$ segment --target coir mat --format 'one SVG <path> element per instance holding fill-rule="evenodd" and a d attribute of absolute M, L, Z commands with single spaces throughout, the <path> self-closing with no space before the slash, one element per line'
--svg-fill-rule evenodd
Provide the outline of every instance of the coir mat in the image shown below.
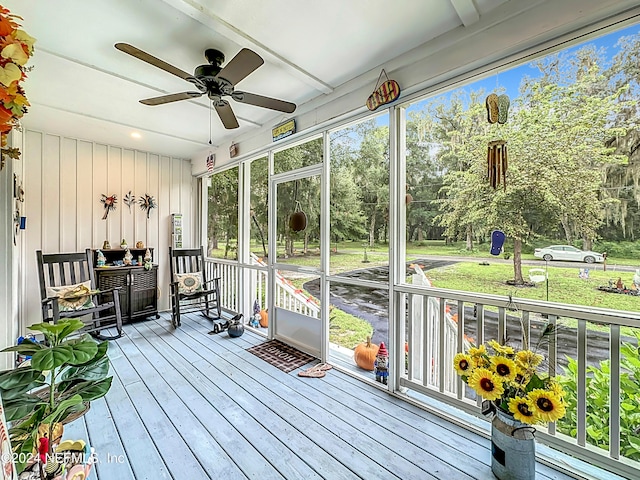
<path fill-rule="evenodd" d="M 255 346 L 245 349 L 249 352 L 281 370 L 288 373 L 314 360 L 314 357 L 298 350 L 284 343 L 277 340 L 271 340 Z"/>

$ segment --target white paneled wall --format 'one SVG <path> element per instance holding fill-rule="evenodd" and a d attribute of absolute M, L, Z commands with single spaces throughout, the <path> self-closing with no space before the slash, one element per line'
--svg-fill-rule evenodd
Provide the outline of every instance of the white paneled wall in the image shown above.
<path fill-rule="evenodd" d="M 130 246 L 142 240 L 146 246 L 154 247 L 154 262 L 159 264 L 160 310 L 168 309 L 168 248 L 170 244 L 170 213 L 183 213 L 184 223 L 184 246 L 191 246 L 194 238 L 195 187 L 197 183 L 191 173 L 191 161 L 33 131 L 25 130 L 23 137 L 23 147 L 25 202 L 24 214 L 27 218 L 21 268 L 25 290 L 19 316 L 23 326 L 41 321 L 35 251 L 41 249 L 46 253 L 81 251 L 87 248 L 101 248 L 105 238 L 116 248 L 124 237 Z M 139 198 L 146 194 L 153 196 L 159 206 L 148 217 L 138 204 Z M 100 200 L 101 194 L 117 196 L 116 210 L 110 212 L 106 220 L 102 219 L 104 209 Z M 124 202 L 124 197 L 130 190 L 136 198 L 136 204 L 129 208 Z"/>

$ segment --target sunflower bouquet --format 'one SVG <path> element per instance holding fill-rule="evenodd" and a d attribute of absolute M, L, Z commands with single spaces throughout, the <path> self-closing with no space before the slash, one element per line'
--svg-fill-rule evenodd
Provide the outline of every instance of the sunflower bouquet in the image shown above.
<path fill-rule="evenodd" d="M 490 341 L 485 345 L 470 348 L 468 353 L 458 353 L 454 358 L 454 367 L 458 375 L 482 398 L 493 402 L 496 407 L 513 415 L 514 419 L 527 424 L 544 424 L 556 421 L 564 416 L 566 412 L 563 388 L 554 378 L 540 374 L 537 370 L 543 361 L 543 356 L 527 349 L 516 351 L 511 346 L 501 345 L 495 341 Z"/>

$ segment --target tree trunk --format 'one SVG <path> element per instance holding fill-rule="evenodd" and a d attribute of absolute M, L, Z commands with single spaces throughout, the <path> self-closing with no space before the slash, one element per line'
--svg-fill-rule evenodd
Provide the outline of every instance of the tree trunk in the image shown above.
<path fill-rule="evenodd" d="M 572 244 L 572 236 L 570 226 L 568 222 L 568 219 L 566 214 L 564 214 L 561 221 L 563 229 L 565 233 L 565 236 L 567 244 L 570 245 Z"/>
<path fill-rule="evenodd" d="M 473 249 L 473 229 L 471 224 L 468 224 L 466 230 L 466 250 L 468 251 L 472 251 Z"/>
<path fill-rule="evenodd" d="M 417 228 L 418 229 L 417 234 L 417 240 L 419 241 L 423 241 L 424 239 L 422 224 L 419 224 Z"/>
<path fill-rule="evenodd" d="M 369 246 L 372 247 L 375 245 L 375 226 L 376 222 L 375 217 L 375 212 L 374 212 L 371 217 L 370 225 L 369 230 Z"/>
<path fill-rule="evenodd" d="M 513 257 L 514 271 L 514 281 L 516 285 L 522 285 L 524 282 L 522 274 L 521 252 L 522 248 L 522 240 L 518 238 L 514 238 L 514 253 Z"/>
<path fill-rule="evenodd" d="M 583 250 L 592 250 L 593 246 L 593 242 L 592 239 L 588 238 L 583 238 Z"/>
<path fill-rule="evenodd" d="M 308 232 L 305 232 L 304 239 L 304 244 L 303 251 L 304 255 L 307 255 L 308 253 L 309 240 L 309 236 Z"/>

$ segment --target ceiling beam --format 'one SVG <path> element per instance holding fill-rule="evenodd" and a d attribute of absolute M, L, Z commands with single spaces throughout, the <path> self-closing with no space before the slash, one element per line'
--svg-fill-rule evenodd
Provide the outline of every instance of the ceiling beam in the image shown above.
<path fill-rule="evenodd" d="M 450 0 L 451 3 L 459 17 L 465 27 L 467 27 L 479 21 L 480 17 L 479 13 L 474 4 L 472 0 Z"/>
<path fill-rule="evenodd" d="M 298 65 L 290 61 L 246 33 L 237 28 L 214 13 L 213 10 L 206 7 L 197 0 L 162 0 L 166 3 L 212 29 L 241 46 L 255 50 L 258 54 L 275 63 L 281 65 L 294 76 L 306 84 L 323 93 L 328 94 L 333 92 L 333 87 L 305 70 Z"/>

